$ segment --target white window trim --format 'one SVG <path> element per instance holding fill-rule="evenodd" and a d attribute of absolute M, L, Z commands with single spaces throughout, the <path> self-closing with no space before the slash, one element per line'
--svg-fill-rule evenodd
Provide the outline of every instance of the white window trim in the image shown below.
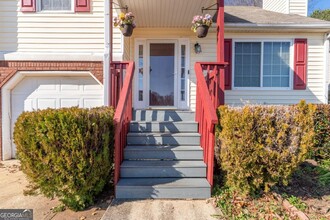
<path fill-rule="evenodd" d="M 62 13 L 60 14 L 67 13 L 74 13 L 75 11 L 75 0 L 71 0 L 71 10 L 41 10 L 41 1 L 43 0 L 37 0 L 36 3 L 37 1 L 36 7 L 37 5 L 36 11 L 39 13 L 46 13 L 50 14 L 49 13 L 53 14 Z"/>
<path fill-rule="evenodd" d="M 285 38 L 281 39 L 277 38 L 277 39 L 270 38 L 266 39 L 260 39 L 252 38 L 254 39 L 245 38 L 243 39 L 233 39 L 232 48 L 232 90 L 255 90 L 264 91 L 262 90 L 271 91 L 280 91 L 293 90 L 293 83 L 294 63 L 294 40 Z M 262 87 L 263 83 L 263 52 L 264 42 L 289 42 L 290 44 L 290 62 L 289 60 L 290 66 L 289 64 L 290 69 L 289 76 L 289 87 Z M 260 78 L 260 82 L 261 86 L 259 87 L 235 87 L 235 46 L 236 42 L 258 42 L 262 43 L 261 46 L 261 65 L 260 69 L 261 73 Z"/>

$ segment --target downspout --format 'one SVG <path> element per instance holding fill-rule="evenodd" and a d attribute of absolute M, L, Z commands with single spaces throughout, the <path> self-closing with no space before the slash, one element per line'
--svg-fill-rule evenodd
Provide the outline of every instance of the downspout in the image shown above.
<path fill-rule="evenodd" d="M 112 0 L 105 0 L 104 3 L 104 47 L 103 68 L 103 75 L 104 95 L 104 105 L 109 107 L 110 103 L 110 93 L 111 89 L 110 76 L 110 62 L 112 62 Z"/>
<path fill-rule="evenodd" d="M 330 34 L 328 33 L 326 33 L 324 39 L 324 60 L 325 58 L 324 65 L 324 84 L 325 98 L 325 102 L 323 103 L 328 103 L 328 102 L 329 96 L 328 98 L 329 90 L 329 77 L 330 71 L 329 67 L 330 61 L 330 41 Z"/>

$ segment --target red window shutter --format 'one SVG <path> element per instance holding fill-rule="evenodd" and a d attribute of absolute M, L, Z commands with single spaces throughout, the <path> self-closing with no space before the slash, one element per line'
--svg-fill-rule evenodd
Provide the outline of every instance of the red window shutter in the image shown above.
<path fill-rule="evenodd" d="M 75 12 L 90 12 L 90 0 L 75 0 Z"/>
<path fill-rule="evenodd" d="M 225 68 L 225 90 L 231 90 L 232 82 L 232 46 L 232 39 L 225 39 L 224 46 L 224 61 L 228 63 L 228 64 Z"/>
<path fill-rule="evenodd" d="M 24 12 L 35 12 L 36 10 L 36 1 L 34 0 L 21 0 L 21 11 Z"/>
<path fill-rule="evenodd" d="M 294 48 L 294 89 L 297 90 L 304 90 L 306 89 L 307 79 L 307 39 L 295 39 Z"/>

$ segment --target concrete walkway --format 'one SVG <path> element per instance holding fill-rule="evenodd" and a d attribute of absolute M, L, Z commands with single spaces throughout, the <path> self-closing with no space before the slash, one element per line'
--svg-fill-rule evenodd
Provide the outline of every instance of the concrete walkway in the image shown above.
<path fill-rule="evenodd" d="M 219 215 L 220 211 L 214 207 L 211 203 L 206 200 L 113 200 L 111 204 L 103 216 L 101 220 L 212 220 L 219 219 Z"/>

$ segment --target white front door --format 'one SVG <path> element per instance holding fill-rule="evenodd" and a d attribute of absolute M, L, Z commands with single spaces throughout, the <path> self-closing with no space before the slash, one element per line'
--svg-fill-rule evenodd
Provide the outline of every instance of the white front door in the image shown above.
<path fill-rule="evenodd" d="M 162 109 L 188 109 L 188 55 L 188 40 L 176 40 L 173 39 L 169 40 L 136 40 L 136 60 L 136 70 L 134 84 L 134 108 L 139 109 L 153 108 Z"/>

